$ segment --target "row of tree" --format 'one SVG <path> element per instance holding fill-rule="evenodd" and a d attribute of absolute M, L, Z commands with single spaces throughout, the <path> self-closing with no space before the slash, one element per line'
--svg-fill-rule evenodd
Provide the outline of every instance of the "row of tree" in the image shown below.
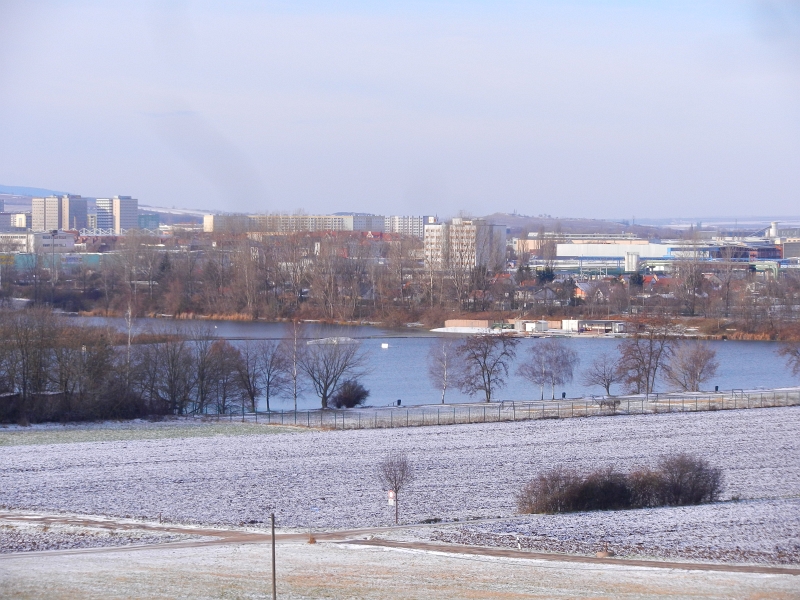
<path fill-rule="evenodd" d="M 660 377 L 671 387 L 683 391 L 699 391 L 701 386 L 715 376 L 719 367 L 715 352 L 707 343 L 678 340 L 673 322 L 664 318 L 636 323 L 636 331 L 620 343 L 616 353 L 599 353 L 581 375 L 581 381 L 586 387 L 598 386 L 610 395 L 613 386 L 620 385 L 628 394 L 652 394 Z M 444 339 L 432 346 L 428 358 L 428 373 L 433 383 L 441 392 L 441 401 L 444 402 L 447 389 L 452 386 L 471 396 L 480 395 L 489 403 L 504 386 L 515 362 L 520 338 L 505 334 L 474 335 L 461 341 Z M 561 339 L 547 338 L 531 345 L 515 373 L 540 389 L 540 398 L 544 398 L 545 388 L 549 387 L 554 399 L 556 387 L 572 382 L 579 362 L 578 354 Z M 796 373 L 800 373 L 798 346 L 789 344 L 780 350 Z"/>
<path fill-rule="evenodd" d="M 739 331 L 779 331 L 777 323 L 796 322 L 800 300 L 800 275 L 784 269 L 777 277 L 762 276 L 732 257 L 713 262 L 686 259 L 676 261 L 669 286 L 646 289 L 640 276 L 595 279 L 582 284 L 579 297 L 574 279 L 557 278 L 551 264 L 532 270 L 522 256 L 516 277 L 509 277 L 504 263 L 473 266 L 470 261 L 458 261 L 444 267 L 425 262 L 420 239 L 401 236 L 367 237 L 358 232 L 320 233 L 300 232 L 290 235 L 257 234 L 249 237 L 226 232 L 195 237 L 156 238 L 132 233 L 105 247 L 100 261 L 86 260 L 53 272 L 48 255 L 33 255 L 27 263 L 6 261 L 0 266 L 0 292 L 7 296 L 28 297 L 38 303 L 51 303 L 68 310 L 93 310 L 137 315 L 168 314 L 242 315 L 251 318 L 379 319 L 391 323 L 422 319 L 439 323 L 450 312 L 491 310 L 522 315 L 528 313 L 586 315 L 657 311 L 734 321 Z"/>
<path fill-rule="evenodd" d="M 215 337 L 207 326 L 178 327 L 174 324 L 156 332 L 135 336 L 107 328 L 77 324 L 45 309 L 0 312 L 0 420 L 72 420 L 110 418 L 130 418 L 147 415 L 225 413 L 241 410 L 255 411 L 263 398 L 269 411 L 271 401 L 278 397 L 291 399 L 296 410 L 298 397 L 309 387 L 319 396 L 322 408 L 354 405 L 364 401 L 368 393 L 356 380 L 364 371 L 365 361 L 358 342 L 349 339 L 331 338 L 319 340 L 306 340 L 302 325 L 296 322 L 290 329 L 290 334 L 281 340 L 244 341 L 235 344 Z"/>
<path fill-rule="evenodd" d="M 107 328 L 83 325 L 41 309 L 0 312 L 0 393 L 4 399 L 0 408 L 0 421 L 28 415 L 31 420 L 125 418 L 154 414 L 195 414 L 255 411 L 263 400 L 268 411 L 276 398 L 290 399 L 296 411 L 298 397 L 310 390 L 318 396 L 321 408 L 350 407 L 363 403 L 369 393 L 357 380 L 367 372 L 366 359 L 359 342 L 349 338 L 310 339 L 301 322 L 291 323 L 283 339 L 233 342 L 214 337 L 209 327 L 193 325 L 178 328 L 174 323 L 161 330 L 135 336 Z M 671 322 L 665 320 L 642 323 L 635 334 L 620 343 L 617 354 L 598 354 L 581 376 L 585 386 L 601 386 L 608 394 L 617 383 L 630 393 L 652 393 L 659 376 L 680 390 L 696 391 L 718 371 L 714 351 L 704 343 L 675 341 Z M 520 338 L 502 334 L 470 336 L 461 340 L 442 338 L 432 345 L 427 361 L 429 374 L 444 403 L 447 389 L 453 386 L 470 395 L 481 395 L 489 403 L 505 385 L 515 363 Z M 542 399 L 546 386 L 552 390 L 573 380 L 579 357 L 564 341 L 550 338 L 533 343 L 515 372 L 540 389 Z M 800 344 L 784 345 L 781 351 L 796 374 L 800 374 Z"/>

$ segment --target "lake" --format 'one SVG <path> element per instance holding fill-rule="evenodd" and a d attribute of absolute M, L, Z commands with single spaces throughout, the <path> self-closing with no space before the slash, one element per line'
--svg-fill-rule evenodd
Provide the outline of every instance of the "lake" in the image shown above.
<path fill-rule="evenodd" d="M 371 326 L 330 326 L 310 323 L 306 327 L 308 336 L 314 338 L 339 336 L 359 339 L 368 359 L 369 373 L 361 381 L 371 392 L 367 403 L 374 406 L 385 406 L 400 399 L 403 405 L 439 403 L 440 391 L 434 388 L 427 375 L 426 359 L 430 348 L 442 335 L 419 329 L 387 329 Z M 777 342 L 705 341 L 716 351 L 720 367 L 716 377 L 704 386 L 709 389 L 719 386 L 720 390 L 787 387 L 800 385 L 800 380 L 792 375 L 785 362 L 775 351 L 781 346 Z M 217 321 L 172 321 L 164 319 L 138 319 L 134 321 L 135 331 L 144 331 L 179 325 L 199 325 L 208 327 L 215 336 L 233 341 L 252 339 L 280 339 L 288 329 L 284 323 Z M 588 388 L 580 384 L 580 374 L 600 352 L 615 352 L 620 340 L 603 338 L 565 338 L 564 342 L 578 354 L 580 360 L 573 383 L 555 389 L 558 398 L 565 391 L 569 399 L 604 392 L 600 387 Z M 515 365 L 505 387 L 496 394 L 496 400 L 539 400 L 541 391 L 515 374 Z M 122 330 L 126 328 L 124 319 L 80 318 L 88 324 L 109 325 Z M 518 348 L 516 364 L 520 364 L 530 348 L 537 344 L 537 339 L 523 338 Z M 480 397 L 471 398 L 453 389 L 447 389 L 446 402 L 466 402 Z M 319 399 L 308 391 L 299 403 L 300 408 L 319 408 Z M 273 401 L 272 407 L 290 409 L 291 401 Z M 667 391 L 665 384 L 660 381 L 656 391 Z M 612 393 L 620 393 L 619 388 L 612 388 Z M 384 350 L 381 344 L 389 344 Z M 545 389 L 546 399 L 550 392 Z"/>

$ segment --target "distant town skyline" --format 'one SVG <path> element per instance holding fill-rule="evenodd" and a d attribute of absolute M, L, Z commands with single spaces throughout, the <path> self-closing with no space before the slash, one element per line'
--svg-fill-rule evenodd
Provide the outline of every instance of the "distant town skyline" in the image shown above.
<path fill-rule="evenodd" d="M 706 218 L 710 215 L 798 214 L 800 190 L 800 9 L 795 1 L 756 2 L 594 3 L 583 2 L 337 3 L 335 8 L 319 2 L 194 4 L 54 2 L 0 3 L 0 184 L 61 190 L 96 198 L 128 193 L 146 205 L 249 213 L 267 211 L 326 213 L 346 211 L 399 214 L 483 215 L 498 212 L 596 218 Z"/>

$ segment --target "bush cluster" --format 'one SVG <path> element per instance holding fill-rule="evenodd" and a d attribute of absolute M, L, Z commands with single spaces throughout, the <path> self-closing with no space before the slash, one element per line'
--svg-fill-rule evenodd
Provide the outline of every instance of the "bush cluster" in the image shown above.
<path fill-rule="evenodd" d="M 332 404 L 336 409 L 347 408 L 354 408 L 363 405 L 370 393 L 361 383 L 356 380 L 348 380 L 343 382 L 335 394 L 332 398 Z"/>
<path fill-rule="evenodd" d="M 562 467 L 557 467 L 542 473 L 525 485 L 516 497 L 518 510 L 522 513 L 556 513 L 601 510 L 613 510 L 648 507 L 694 505 L 718 500 L 723 486 L 723 476 L 721 470 L 712 466 L 703 459 L 686 454 L 664 457 L 654 469 L 642 468 L 624 474 L 611 467 L 584 474 Z"/>

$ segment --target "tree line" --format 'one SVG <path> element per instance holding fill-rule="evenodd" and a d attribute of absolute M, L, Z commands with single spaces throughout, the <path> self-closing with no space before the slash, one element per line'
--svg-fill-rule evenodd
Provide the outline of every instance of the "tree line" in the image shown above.
<path fill-rule="evenodd" d="M 282 340 L 256 340 L 233 343 L 214 337 L 211 326 L 192 324 L 183 327 L 173 322 L 155 332 L 134 335 L 109 328 L 79 324 L 43 308 L 17 311 L 0 311 L 0 421 L 64 421 L 168 415 L 226 414 L 243 411 L 255 411 L 262 400 L 269 411 L 275 398 L 292 400 L 296 411 L 298 397 L 309 389 L 318 395 L 322 408 L 355 406 L 365 400 L 369 392 L 356 380 L 365 373 L 365 358 L 358 342 L 347 338 L 307 339 L 302 323 L 294 322 Z"/>
<path fill-rule="evenodd" d="M 719 365 L 715 351 L 707 342 L 680 340 L 675 322 L 667 317 L 630 322 L 634 332 L 620 342 L 615 352 L 599 352 L 580 374 L 581 382 L 585 387 L 599 387 L 609 396 L 614 386 L 621 387 L 626 394 L 654 394 L 658 380 L 663 379 L 671 389 L 695 393 L 718 373 Z M 489 403 L 506 384 L 515 364 L 520 338 L 507 334 L 485 334 L 472 336 L 459 341 L 444 337 L 431 347 L 428 356 L 428 375 L 433 384 L 441 393 L 441 403 L 445 402 L 446 390 L 453 387 L 470 396 L 480 396 Z M 573 381 L 579 362 L 578 354 L 560 338 L 547 338 L 530 345 L 517 368 L 516 374 L 538 388 L 543 401 L 547 387 L 555 400 L 557 387 Z M 800 375 L 800 343 L 783 344 L 778 351 L 795 375 Z"/>
<path fill-rule="evenodd" d="M 216 233 L 195 235 L 177 231 L 174 237 L 164 239 L 133 233 L 93 249 L 103 253 L 53 271 L 48 255 L 32 255 L 29 262 L 4 261 L 0 268 L 0 296 L 19 297 L 69 310 L 121 315 L 130 312 L 135 316 L 199 314 L 274 319 L 380 320 L 390 325 L 416 321 L 439 324 L 452 313 L 493 311 L 506 315 L 595 315 L 668 313 L 717 320 L 717 333 L 723 334 L 729 325 L 746 333 L 790 334 L 781 323 L 796 322 L 800 300 L 800 276 L 785 268 L 777 277 L 761 276 L 731 257 L 714 263 L 688 260 L 677 260 L 668 287 L 645 288 L 642 275 L 584 280 L 579 298 L 576 277 L 557 276 L 551 263 L 536 269 L 526 266 L 527 256 L 517 257 L 520 266 L 516 274 L 507 272 L 505 263 L 474 266 L 468 261 L 455 261 L 445 268 L 426 263 L 420 239 L 396 235 L 373 238 L 357 232 L 299 232 L 289 235 Z M 511 249 L 506 258 L 516 258 Z"/>
<path fill-rule="evenodd" d="M 312 340 L 306 327 L 299 321 L 290 322 L 282 339 L 229 341 L 215 337 L 211 326 L 194 322 L 187 325 L 171 321 L 157 331 L 133 335 L 130 324 L 127 332 L 82 324 L 43 308 L 0 312 L 0 420 L 75 420 L 170 415 L 225 414 L 255 410 L 263 403 L 269 411 L 276 399 L 288 400 L 296 411 L 299 397 L 308 392 L 317 395 L 321 408 L 350 408 L 363 404 L 370 394 L 359 380 L 368 372 L 366 357 L 358 340 L 334 337 Z M 673 322 L 663 319 L 641 322 L 631 336 L 621 341 L 616 353 L 598 353 L 581 375 L 583 385 L 601 387 L 609 395 L 616 384 L 629 393 L 652 394 L 659 376 L 680 390 L 695 391 L 717 373 L 716 353 L 707 344 L 675 340 Z M 514 371 L 520 338 L 505 334 L 473 335 L 459 340 L 439 337 L 431 346 L 427 358 L 428 374 L 444 404 L 449 387 L 491 403 Z M 544 400 L 546 388 L 555 399 L 556 387 L 572 381 L 579 361 L 576 353 L 562 339 L 550 338 L 532 343 L 514 372 L 535 386 Z M 795 373 L 800 375 L 800 344 L 787 344 L 779 350 Z"/>

